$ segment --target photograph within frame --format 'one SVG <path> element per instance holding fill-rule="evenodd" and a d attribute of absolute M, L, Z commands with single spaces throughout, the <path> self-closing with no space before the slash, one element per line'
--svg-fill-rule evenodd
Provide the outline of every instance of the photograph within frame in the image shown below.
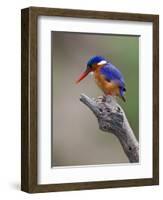
<path fill-rule="evenodd" d="M 94 78 L 88 76 L 81 84 L 77 85 L 75 83 L 76 76 L 86 68 L 87 60 L 94 55 L 102 55 L 120 69 L 124 75 L 127 89 L 125 103 L 118 99 L 118 101 L 125 111 L 134 133 L 136 133 L 137 140 L 139 140 L 139 39 L 139 35 L 98 34 L 92 33 L 63 32 L 61 31 L 51 31 L 52 43 L 52 113 L 52 167 L 60 167 L 92 165 L 109 164 L 128 164 L 130 163 L 118 139 L 112 134 L 102 132 L 98 127 L 98 123 L 96 119 L 88 109 L 84 107 L 79 100 L 80 94 L 84 93 L 96 98 L 98 96 L 103 95 L 103 93 L 95 83 Z"/>

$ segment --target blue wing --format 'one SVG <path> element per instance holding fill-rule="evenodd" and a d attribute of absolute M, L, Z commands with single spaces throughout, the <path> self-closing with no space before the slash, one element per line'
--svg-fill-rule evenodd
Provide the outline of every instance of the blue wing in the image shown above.
<path fill-rule="evenodd" d="M 127 90 L 125 88 L 125 83 L 124 78 L 122 74 L 119 69 L 116 68 L 113 64 L 109 62 L 110 63 L 108 63 L 101 68 L 100 71 L 101 74 L 104 75 L 104 76 L 107 81 L 111 81 L 116 82 L 123 91 Z"/>

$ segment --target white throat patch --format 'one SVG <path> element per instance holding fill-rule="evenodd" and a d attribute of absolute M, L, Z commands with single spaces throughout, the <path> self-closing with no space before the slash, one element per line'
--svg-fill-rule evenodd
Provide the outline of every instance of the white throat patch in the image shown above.
<path fill-rule="evenodd" d="M 99 65 L 103 65 L 107 63 L 107 61 L 105 60 L 103 60 L 97 63 L 98 67 Z"/>
<path fill-rule="evenodd" d="M 89 73 L 91 76 L 95 73 L 93 71 Z"/>

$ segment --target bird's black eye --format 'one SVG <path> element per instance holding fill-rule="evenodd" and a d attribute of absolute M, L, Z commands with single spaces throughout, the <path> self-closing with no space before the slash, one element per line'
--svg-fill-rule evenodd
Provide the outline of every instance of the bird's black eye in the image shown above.
<path fill-rule="evenodd" d="M 91 69 L 93 67 L 91 65 L 87 65 L 87 69 Z"/>

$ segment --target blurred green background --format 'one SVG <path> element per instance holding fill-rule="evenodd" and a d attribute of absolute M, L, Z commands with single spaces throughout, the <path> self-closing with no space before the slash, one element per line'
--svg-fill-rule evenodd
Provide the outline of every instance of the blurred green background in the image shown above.
<path fill-rule="evenodd" d="M 83 33 L 52 32 L 52 54 L 53 86 L 52 105 L 53 103 L 53 121 L 52 144 L 52 166 L 92 165 L 99 164 L 127 163 L 128 161 L 118 140 L 114 135 L 100 131 L 98 125 L 97 120 L 90 110 L 85 105 L 80 102 L 79 97 L 81 93 L 84 93 L 90 97 L 97 97 L 103 94 L 101 90 L 96 85 L 93 76 L 90 75 L 79 84 L 75 84 L 76 79 L 86 67 L 86 64 L 90 57 L 96 55 L 100 55 L 110 59 L 112 63 L 120 69 L 124 76 L 126 84 L 126 103 L 122 102 L 122 100 L 118 100 L 125 112 L 131 126 L 138 140 L 139 137 L 139 90 L 138 92 L 139 84 L 139 36 L 111 35 Z"/>

